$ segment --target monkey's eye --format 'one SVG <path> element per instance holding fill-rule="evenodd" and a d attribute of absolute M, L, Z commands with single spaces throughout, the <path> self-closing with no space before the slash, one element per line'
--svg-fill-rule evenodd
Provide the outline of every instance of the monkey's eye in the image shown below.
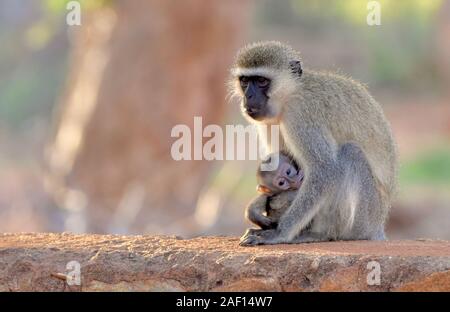
<path fill-rule="evenodd" d="M 285 184 L 285 180 L 281 180 L 278 182 L 278 186 L 280 186 L 280 187 L 284 185 Z"/>
<path fill-rule="evenodd" d="M 261 77 L 261 76 L 257 78 L 257 83 L 259 87 L 267 87 L 269 85 L 270 81 L 270 80 L 264 77 Z"/>
<path fill-rule="evenodd" d="M 249 82 L 249 78 L 245 76 L 242 76 L 238 79 L 240 80 L 240 84 L 242 88 L 246 88 Z"/>
<path fill-rule="evenodd" d="M 292 168 L 288 168 L 286 172 L 286 175 L 290 177 L 297 175 L 298 173 L 295 168 L 291 167 Z"/>

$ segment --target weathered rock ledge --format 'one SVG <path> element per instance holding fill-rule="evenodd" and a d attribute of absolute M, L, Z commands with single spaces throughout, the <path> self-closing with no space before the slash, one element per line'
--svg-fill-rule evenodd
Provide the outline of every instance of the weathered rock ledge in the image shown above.
<path fill-rule="evenodd" d="M 220 291 L 450 291 L 450 241 L 440 241 L 336 242 L 294 245 L 285 245 L 252 247 L 239 247 L 237 238 L 223 237 L 204 237 L 186 240 L 174 237 L 152 236 L 133 236 L 54 234 L 22 234 L 0 234 L 0 291 Z M 81 285 L 68 285 L 65 276 L 71 274 L 66 264 L 74 260 L 80 264 Z M 377 286 L 377 263 L 379 263 L 380 278 Z"/>

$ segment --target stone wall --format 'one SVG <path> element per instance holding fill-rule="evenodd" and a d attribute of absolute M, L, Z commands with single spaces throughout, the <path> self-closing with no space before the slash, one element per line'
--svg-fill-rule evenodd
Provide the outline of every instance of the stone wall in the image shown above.
<path fill-rule="evenodd" d="M 0 234 L 0 291 L 445 291 L 450 291 L 450 241 L 398 241 L 378 242 L 372 241 L 334 242 L 307 244 L 252 247 L 239 247 L 237 237 L 203 237 L 186 240 L 175 237 L 153 236 L 78 235 L 63 233 L 59 234 Z"/>

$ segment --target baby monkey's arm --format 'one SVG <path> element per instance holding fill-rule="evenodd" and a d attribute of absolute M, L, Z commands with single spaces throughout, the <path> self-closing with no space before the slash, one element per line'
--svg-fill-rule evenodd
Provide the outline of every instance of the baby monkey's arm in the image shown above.
<path fill-rule="evenodd" d="M 289 190 L 273 196 L 269 200 L 268 207 L 266 210 L 267 216 L 273 223 L 277 224 L 280 218 L 284 213 L 290 206 L 297 195 L 298 190 Z"/>
<path fill-rule="evenodd" d="M 276 223 L 265 215 L 268 200 L 269 196 L 265 195 L 259 195 L 251 201 L 249 205 L 245 208 L 245 215 L 248 220 L 264 229 L 276 228 Z"/>

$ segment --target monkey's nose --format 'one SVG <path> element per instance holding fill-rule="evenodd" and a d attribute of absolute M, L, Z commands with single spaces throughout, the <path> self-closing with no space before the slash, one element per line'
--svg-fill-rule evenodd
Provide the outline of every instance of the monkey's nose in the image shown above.
<path fill-rule="evenodd" d="M 252 114 L 257 113 L 259 110 L 260 109 L 249 107 L 246 108 L 247 113 Z"/>

